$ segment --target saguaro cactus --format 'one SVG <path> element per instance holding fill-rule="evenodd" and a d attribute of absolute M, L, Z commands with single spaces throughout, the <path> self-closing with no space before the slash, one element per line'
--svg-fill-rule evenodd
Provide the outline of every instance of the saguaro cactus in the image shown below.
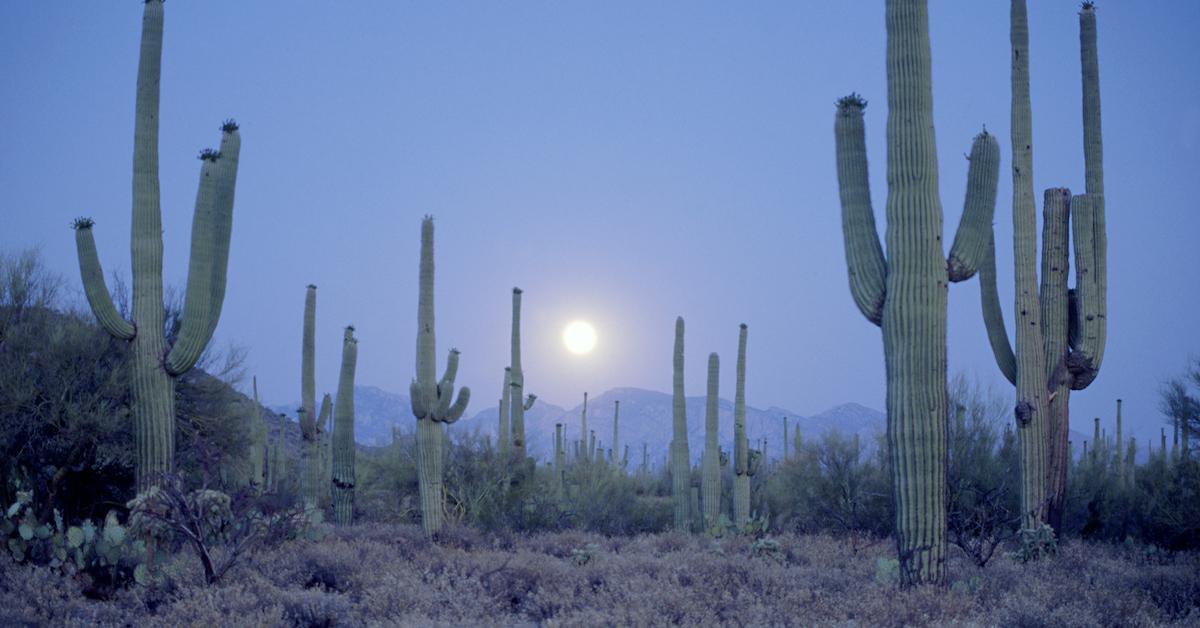
<path fill-rule="evenodd" d="M 95 222 L 88 218 L 77 219 L 74 224 L 81 276 L 88 302 L 100 325 L 112 336 L 132 342 L 132 405 L 136 454 L 136 481 L 139 492 L 148 488 L 173 467 L 175 420 L 174 379 L 192 368 L 215 331 L 224 297 L 240 141 L 238 126 L 231 119 L 223 125 L 220 151 L 202 151 L 200 180 L 194 211 L 187 288 L 182 326 L 172 347 L 164 336 L 164 309 L 162 279 L 162 227 L 158 170 L 158 131 L 163 25 L 163 0 L 148 0 L 144 7 L 135 109 L 131 250 L 132 254 L 132 321 L 125 321 L 112 303 L 106 286 L 92 231 Z"/>
<path fill-rule="evenodd" d="M 670 444 L 670 464 L 672 480 L 673 523 L 676 530 L 689 530 L 691 522 L 689 511 L 690 487 L 690 460 L 686 420 L 686 402 L 684 394 L 684 319 L 677 317 L 675 327 L 673 370 L 673 438 Z"/>
<path fill-rule="evenodd" d="M 750 478 L 751 474 L 750 459 L 750 451 L 746 431 L 745 396 L 745 380 L 746 350 L 748 330 L 746 324 L 740 324 L 738 354 L 736 366 L 736 382 L 734 408 L 734 470 L 735 474 L 733 488 L 734 516 L 735 525 L 740 529 L 750 520 Z"/>
<path fill-rule="evenodd" d="M 555 430 L 554 474 L 554 484 L 557 498 L 562 499 L 564 494 L 565 452 L 563 444 L 563 423 L 556 423 Z"/>
<path fill-rule="evenodd" d="M 721 487 L 720 458 L 718 434 L 719 358 L 717 353 L 710 353 L 708 360 L 706 404 L 705 409 L 705 447 L 702 460 L 702 485 L 704 524 L 706 529 L 716 525 L 720 516 Z"/>
<path fill-rule="evenodd" d="M 310 284 L 306 288 L 306 294 L 303 313 L 301 375 L 301 407 L 304 411 L 298 414 L 298 420 L 301 432 L 301 456 L 304 466 L 302 488 L 302 494 L 307 507 L 316 507 L 321 488 L 318 416 L 316 405 L 315 364 L 315 343 L 316 285 Z"/>
<path fill-rule="evenodd" d="M 617 451 L 619 451 L 618 443 L 619 427 L 619 400 L 614 400 L 613 433 L 613 439 L 611 445 L 609 458 L 612 463 L 616 462 L 615 456 Z"/>
<path fill-rule="evenodd" d="M 1096 24 L 1093 3 L 1085 2 L 1079 15 L 1083 95 L 1083 121 L 1086 194 L 1073 196 L 1066 187 L 1045 190 L 1040 288 L 1036 268 L 1037 230 L 1032 178 L 1032 130 L 1028 60 L 1028 22 L 1024 0 L 1013 0 L 1011 7 L 1012 85 L 1013 207 L 1017 326 L 1016 353 L 1010 345 L 995 285 L 994 243 L 980 266 L 983 317 L 1000 371 L 1017 387 L 1017 420 L 1021 442 L 1023 526 L 1032 529 L 1045 520 L 1059 531 L 1066 491 L 1070 391 L 1085 389 L 1098 376 L 1106 341 L 1106 242 Z M 1068 288 L 1068 223 L 1072 232 L 1076 269 L 1075 289 Z"/>
<path fill-rule="evenodd" d="M 261 415 L 261 407 L 257 390 L 257 379 L 255 375 L 252 379 L 252 403 L 248 415 L 251 440 L 250 445 L 251 479 L 255 492 L 261 493 L 266 485 L 267 479 L 265 470 L 267 466 L 267 441 L 266 426 Z"/>
<path fill-rule="evenodd" d="M 594 447 L 594 432 L 589 432 L 587 425 L 587 414 L 588 394 L 585 390 L 581 416 L 581 437 L 585 443 L 591 443 L 585 449 L 585 456 L 590 463 Z M 589 439 L 589 433 L 591 438 Z"/>
<path fill-rule="evenodd" d="M 887 378 L 887 431 L 896 508 L 895 525 L 902 584 L 942 583 L 945 577 L 945 480 L 947 451 L 946 354 L 946 304 L 948 283 L 970 279 L 986 249 L 994 207 L 999 158 L 998 143 L 985 131 L 976 137 L 971 151 L 964 211 L 948 259 L 941 248 L 943 216 L 938 190 L 937 160 L 932 113 L 931 66 L 926 0 L 886 0 L 888 111 L 887 138 L 887 259 L 878 239 L 870 196 L 863 121 L 864 100 L 853 94 L 838 101 L 835 131 L 844 238 L 851 290 L 855 303 L 867 319 L 882 328 Z"/>
<path fill-rule="evenodd" d="M 434 296 L 434 227 L 432 217 L 426 216 L 422 223 L 420 260 L 416 376 L 410 386 L 412 410 L 417 422 L 417 464 L 422 522 L 426 534 L 433 535 L 441 529 L 444 515 L 443 499 L 442 426 L 457 421 L 466 409 L 470 396 L 470 388 L 462 387 L 452 404 L 454 383 L 458 367 L 459 353 L 455 348 L 450 351 L 445 371 L 440 382 L 436 379 Z M 519 399 L 519 356 L 514 356 L 514 391 Z M 518 302 L 519 291 L 514 291 L 514 305 Z"/>
<path fill-rule="evenodd" d="M 511 441 L 509 412 L 510 412 L 511 385 L 512 381 L 511 374 L 511 367 L 505 367 L 504 379 L 499 411 L 498 444 L 502 459 L 506 460 L 510 449 Z"/>
<path fill-rule="evenodd" d="M 511 366 L 510 364 L 511 408 L 510 417 L 512 425 L 512 445 L 520 459 L 525 459 L 526 445 L 524 419 L 524 412 L 532 408 L 537 396 L 532 394 L 525 398 L 524 387 L 524 378 L 521 362 L 520 317 L 521 300 L 522 290 L 514 286 L 512 296 Z"/>
<path fill-rule="evenodd" d="M 354 385 L 357 357 L 357 340 L 354 336 L 354 326 L 347 326 L 344 333 L 342 353 L 342 361 L 337 394 L 336 409 L 334 413 L 334 423 L 332 449 L 332 473 L 331 486 L 334 520 L 339 526 L 352 524 L 355 493 L 356 474 L 355 469 L 354 406 Z"/>

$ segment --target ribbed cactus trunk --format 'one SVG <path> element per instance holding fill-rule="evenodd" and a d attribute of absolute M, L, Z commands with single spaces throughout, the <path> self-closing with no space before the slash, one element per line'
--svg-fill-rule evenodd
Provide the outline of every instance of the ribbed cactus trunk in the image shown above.
<path fill-rule="evenodd" d="M 524 381 L 521 360 L 520 315 L 522 289 L 514 287 L 512 293 L 512 316 L 510 372 L 511 380 L 511 408 L 510 417 L 512 424 L 512 444 L 518 458 L 524 460 L 526 450 L 524 412 L 527 407 L 523 405 L 524 387 Z"/>
<path fill-rule="evenodd" d="M 131 393 L 136 455 L 136 481 L 139 492 L 148 488 L 173 467 L 175 422 L 174 379 L 192 368 L 215 331 L 224 296 L 240 140 L 237 125 L 230 120 L 224 125 L 220 151 L 204 150 L 193 221 L 190 258 L 182 327 L 170 348 L 162 333 L 165 318 L 162 281 L 162 227 L 158 173 L 158 131 L 163 25 L 163 1 L 149 0 L 144 7 L 136 92 L 131 245 L 133 282 L 132 321 L 123 319 L 110 299 L 95 245 L 92 219 L 81 218 L 74 222 L 81 275 L 87 299 L 100 325 L 113 337 L 131 341 L 132 359 Z"/>
<path fill-rule="evenodd" d="M 983 315 L 996 359 L 1003 374 L 1017 386 L 1017 421 L 1021 437 L 1023 526 L 1030 528 L 1047 522 L 1060 531 L 1068 470 L 1069 392 L 1086 388 L 1098 376 L 1106 340 L 1106 238 L 1096 25 L 1094 7 L 1086 1 L 1079 15 L 1086 194 L 1073 196 L 1065 187 L 1045 190 L 1040 288 L 1035 266 L 1037 249 L 1036 211 L 1032 184 L 1032 129 L 1028 62 L 1028 17 L 1024 0 L 1013 0 L 1011 7 L 1014 249 L 1018 315 L 1016 352 L 1010 347 L 995 286 L 994 248 L 980 267 Z M 1075 288 L 1068 288 L 1069 249 L 1075 253 Z M 1101 443 L 1093 440 L 1093 456 Z"/>
<path fill-rule="evenodd" d="M 303 314 L 302 333 L 301 386 L 301 408 L 303 412 L 298 412 L 298 421 L 301 432 L 302 481 L 301 486 L 302 497 L 307 507 L 314 508 L 318 506 L 318 498 L 320 491 L 320 454 L 318 438 L 315 374 L 315 334 L 316 294 L 317 286 L 310 284 L 306 288 Z"/>
<path fill-rule="evenodd" d="M 261 493 L 267 485 L 266 470 L 268 459 L 266 425 L 261 415 L 259 398 L 257 388 L 257 379 L 255 375 L 252 379 L 252 404 L 248 415 L 251 440 L 250 445 L 251 478 L 252 485 L 256 493 Z"/>
<path fill-rule="evenodd" d="M 719 367 L 719 356 L 715 353 L 710 353 L 708 360 L 706 404 L 705 409 L 705 447 L 702 460 L 702 486 L 704 525 L 705 529 L 711 528 L 718 523 L 720 515 L 721 490 L 720 460 L 718 427 Z"/>
<path fill-rule="evenodd" d="M 786 463 L 789 461 L 789 447 L 788 424 L 788 417 L 784 415 L 783 420 L 784 425 L 783 438 L 783 462 Z"/>
<path fill-rule="evenodd" d="M 750 492 L 751 488 L 750 477 L 749 447 L 746 430 L 745 395 L 745 380 L 746 350 L 748 330 L 747 325 L 741 324 L 739 332 L 738 355 L 736 365 L 736 382 L 734 408 L 734 477 L 733 491 L 734 521 L 739 530 L 743 528 L 750 519 Z"/>
<path fill-rule="evenodd" d="M 672 479 L 673 522 L 676 530 L 687 531 L 692 525 L 689 511 L 690 489 L 690 460 L 686 419 L 686 402 L 684 394 L 684 320 L 678 316 L 675 325 L 675 332 L 673 362 L 673 438 L 670 445 L 670 464 Z"/>
<path fill-rule="evenodd" d="M 611 443 L 611 447 L 609 457 L 610 462 L 615 463 L 615 456 L 619 449 L 618 445 L 619 427 L 619 400 L 614 400 L 613 433 L 613 439 Z"/>
<path fill-rule="evenodd" d="M 1123 430 L 1121 410 L 1122 402 L 1118 398 L 1116 409 L 1116 436 L 1115 459 L 1119 480 L 1123 483 L 1125 476 L 1125 464 Z"/>
<path fill-rule="evenodd" d="M 334 421 L 331 464 L 332 468 L 331 489 L 334 520 L 338 525 L 351 525 L 353 518 L 356 480 L 355 461 L 354 410 L 354 386 L 357 358 L 357 340 L 354 336 L 354 327 L 348 326 L 345 330 L 343 342 L 341 371 L 340 372 Z"/>
<path fill-rule="evenodd" d="M 587 452 L 587 459 L 589 463 L 595 461 L 596 442 L 595 431 L 592 429 L 589 433 Z"/>
<path fill-rule="evenodd" d="M 436 379 L 434 295 L 434 227 L 432 217 L 426 216 L 422 223 L 419 281 L 418 325 L 416 359 L 416 376 L 409 388 L 413 413 L 417 421 L 417 465 L 419 492 L 423 530 L 430 536 L 442 529 L 444 517 L 443 490 L 443 427 L 458 420 L 466 409 L 470 396 L 470 390 L 464 386 L 452 404 L 459 354 L 455 348 L 450 351 L 445 372 L 440 382 Z M 519 379 L 519 356 L 514 356 L 513 378 Z M 519 400 L 521 390 L 514 384 L 514 392 Z M 519 291 L 514 291 L 514 306 L 518 301 Z"/>
<path fill-rule="evenodd" d="M 592 453 L 594 449 L 594 432 L 589 432 L 587 425 L 587 416 L 588 394 L 585 390 L 581 415 L 581 438 L 587 445 L 584 449 L 586 458 L 588 462 L 592 462 Z"/>
<path fill-rule="evenodd" d="M 564 495 L 564 478 L 566 462 L 565 461 L 565 452 L 563 440 L 563 423 L 556 423 L 555 430 L 554 474 L 554 483 L 556 498 L 562 499 Z"/>
<path fill-rule="evenodd" d="M 333 401 L 331 395 L 327 393 L 322 398 L 321 410 L 318 414 L 317 427 L 318 459 L 316 484 L 318 488 L 318 507 L 325 508 L 330 505 L 332 496 L 330 490 L 332 475 L 332 443 Z"/>
<path fill-rule="evenodd" d="M 1100 417 L 1094 417 L 1094 427 L 1093 446 L 1092 457 L 1094 461 L 1098 455 L 1102 445 L 1101 440 Z"/>
<path fill-rule="evenodd" d="M 499 411 L 498 443 L 501 460 L 507 463 L 509 453 L 511 449 L 510 417 L 511 383 L 512 385 L 511 367 L 506 367 L 505 369 L 503 385 Z"/>
<path fill-rule="evenodd" d="M 839 101 L 835 130 L 844 237 L 852 297 L 866 319 L 882 328 L 887 380 L 887 435 L 896 511 L 895 529 L 902 585 L 945 582 L 945 486 L 947 451 L 946 350 L 946 304 L 948 283 L 970 279 L 984 255 L 994 208 L 999 158 L 997 141 L 985 132 L 976 137 L 971 153 L 964 212 L 948 257 L 942 251 L 943 214 L 938 193 L 937 157 L 932 114 L 931 63 L 926 0 L 888 0 L 886 4 L 887 58 L 887 259 L 877 236 L 868 183 L 862 99 L 854 94 Z"/>

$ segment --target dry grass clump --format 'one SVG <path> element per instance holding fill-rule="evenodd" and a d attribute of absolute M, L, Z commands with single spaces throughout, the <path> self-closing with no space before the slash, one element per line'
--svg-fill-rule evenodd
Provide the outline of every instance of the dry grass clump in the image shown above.
<path fill-rule="evenodd" d="M 206 587 L 199 569 L 180 555 L 158 569 L 152 586 L 122 591 L 106 602 L 84 599 L 77 582 L 0 557 L 0 625 L 50 624 L 224 626 L 496 625 L 621 626 L 666 625 L 867 625 L 1144 626 L 1200 624 L 1200 555 L 1152 553 L 1133 547 L 1071 543 L 1053 560 L 1024 566 L 1002 557 L 981 570 L 959 554 L 951 558 L 952 587 L 901 591 L 878 572 L 877 559 L 891 557 L 891 543 L 863 546 L 825 535 L 775 537 L 778 546 L 741 538 L 718 539 L 669 533 L 631 537 L 607 537 L 575 531 L 522 537 L 509 534 L 487 536 L 468 528 L 450 528 L 437 544 L 425 539 L 418 526 L 373 524 L 331 531 L 322 541 L 297 541 L 247 556 L 218 586 Z"/>

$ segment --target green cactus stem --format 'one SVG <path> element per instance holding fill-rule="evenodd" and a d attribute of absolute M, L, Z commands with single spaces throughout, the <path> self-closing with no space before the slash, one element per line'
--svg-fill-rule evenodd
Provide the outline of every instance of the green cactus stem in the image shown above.
<path fill-rule="evenodd" d="M 333 400 L 331 394 L 325 393 L 322 399 L 321 409 L 318 414 L 317 427 L 317 467 L 318 473 L 314 484 L 318 487 L 318 506 L 325 509 L 331 503 L 332 495 L 329 489 L 332 479 L 332 442 Z"/>
<path fill-rule="evenodd" d="M 589 432 L 587 425 L 587 414 L 588 394 L 585 390 L 581 415 L 581 437 L 585 443 L 591 443 L 585 449 L 585 455 L 588 461 L 592 462 L 592 453 L 594 449 L 594 432 Z M 589 442 L 589 433 L 592 439 Z"/>
<path fill-rule="evenodd" d="M 115 338 L 131 341 L 132 359 L 131 395 L 136 457 L 136 484 L 142 493 L 173 468 L 175 420 L 174 391 L 175 379 L 192 368 L 215 331 L 224 296 L 233 206 L 241 138 L 236 125 L 222 128 L 221 147 L 202 162 L 194 214 L 183 326 L 171 347 L 162 333 L 165 316 L 162 281 L 162 227 L 158 170 L 158 129 L 164 6 L 159 0 L 144 5 L 135 108 L 132 223 L 132 321 L 124 320 L 113 305 L 106 286 L 93 235 L 94 222 L 87 218 L 75 221 L 74 226 L 81 276 L 88 302 L 100 325 Z"/>
<path fill-rule="evenodd" d="M 676 530 L 687 531 L 692 523 L 689 512 L 690 484 L 690 457 L 687 437 L 686 414 L 686 402 L 684 394 L 684 321 L 682 317 L 677 317 L 675 325 L 674 355 L 673 362 L 673 438 L 670 445 L 670 463 L 672 483 L 673 522 Z"/>
<path fill-rule="evenodd" d="M 745 324 L 741 324 L 739 330 L 738 355 L 736 365 L 736 382 L 734 408 L 734 482 L 733 486 L 734 522 L 739 529 L 743 528 L 750 519 L 750 478 L 749 449 L 746 431 L 745 396 L 745 380 L 746 352 L 748 328 Z"/>
<path fill-rule="evenodd" d="M 614 400 L 613 433 L 613 437 L 609 457 L 610 462 L 615 463 L 615 452 L 619 451 L 618 443 L 619 427 L 619 400 Z"/>
<path fill-rule="evenodd" d="M 1085 3 L 1079 15 L 1081 61 L 1083 134 L 1086 194 L 1073 196 L 1066 188 L 1051 188 L 1044 192 L 1040 287 L 1036 270 L 1037 226 L 1032 177 L 1032 128 L 1028 60 L 1028 19 L 1024 0 L 1012 0 L 1011 9 L 1012 85 L 1013 206 L 1017 328 L 1016 351 L 1010 345 L 997 293 L 994 259 L 985 259 L 980 268 L 982 311 L 999 370 L 1017 387 L 1018 431 L 1021 437 L 1023 527 L 1034 530 L 1044 521 L 1061 532 L 1068 466 L 1069 392 L 1086 388 L 1098 376 L 1106 342 L 1106 239 L 1097 45 L 1094 5 Z M 1068 287 L 1069 249 L 1075 250 L 1075 288 Z M 1093 440 L 1093 457 L 1100 444 Z M 986 257 L 994 258 L 994 244 Z"/>
<path fill-rule="evenodd" d="M 302 333 L 301 386 L 301 407 L 304 411 L 298 414 L 298 420 L 301 432 L 301 456 L 303 463 L 302 496 L 307 507 L 314 508 L 318 506 L 318 498 L 322 487 L 320 481 L 320 460 L 318 418 L 316 402 L 315 367 L 315 343 L 316 285 L 309 284 L 306 289 L 303 313 Z"/>
<path fill-rule="evenodd" d="M 267 463 L 267 440 L 266 425 L 260 413 L 261 408 L 257 388 L 257 379 L 255 375 L 252 379 L 252 404 L 248 413 L 250 440 L 251 483 L 256 493 L 261 493 L 267 485 L 266 467 Z"/>
<path fill-rule="evenodd" d="M 705 447 L 702 462 L 703 529 L 711 529 L 718 522 L 720 515 L 721 491 L 720 457 L 718 436 L 719 360 L 718 354 L 710 353 L 708 360 L 706 404 L 705 409 Z"/>
<path fill-rule="evenodd" d="M 556 423 L 555 430 L 554 474 L 554 484 L 556 496 L 559 500 L 563 498 L 565 467 L 565 452 L 563 444 L 563 423 Z"/>
<path fill-rule="evenodd" d="M 589 435 L 588 444 L 586 456 L 589 463 L 595 460 L 596 443 L 595 430 L 590 430 Z"/>
<path fill-rule="evenodd" d="M 1125 461 L 1122 449 L 1124 445 L 1121 407 L 1123 402 L 1118 398 L 1116 408 L 1116 441 L 1115 454 L 1118 477 L 1123 481 L 1125 474 Z"/>
<path fill-rule="evenodd" d="M 836 151 L 846 256 L 852 297 L 865 318 L 882 328 L 887 378 L 888 447 L 896 508 L 894 526 L 900 565 L 901 585 L 945 582 L 945 483 L 947 452 L 946 351 L 946 304 L 948 283 L 969 279 L 984 258 L 993 215 L 999 159 L 998 143 L 987 131 L 976 136 L 971 152 L 965 208 L 948 256 L 942 249 L 943 214 L 938 191 L 937 157 L 932 114 L 931 63 L 927 0 L 886 0 L 887 63 L 887 257 L 878 239 L 869 190 L 863 112 L 866 102 L 855 94 L 838 101 L 835 122 Z"/>
<path fill-rule="evenodd" d="M 789 460 L 789 453 L 788 422 L 788 417 L 784 415 L 783 420 L 784 425 L 783 438 L 783 462 L 786 464 Z"/>
<path fill-rule="evenodd" d="M 337 525 L 351 525 L 353 518 L 356 480 L 355 461 L 354 414 L 354 386 L 357 358 L 357 340 L 354 336 L 354 326 L 347 326 L 344 332 L 341 369 L 339 378 L 332 444 L 332 467 L 331 490 L 334 520 Z"/>
<path fill-rule="evenodd" d="M 511 446 L 510 421 L 510 408 L 512 379 L 511 374 L 511 367 L 505 367 L 504 378 L 502 390 L 502 396 L 500 400 L 498 436 L 499 449 L 502 460 L 507 461 Z"/>
<path fill-rule="evenodd" d="M 520 459 L 524 459 L 526 455 L 526 444 L 524 418 L 524 413 L 530 409 L 536 399 L 536 395 L 531 394 L 525 397 L 523 372 L 521 364 L 520 316 L 522 290 L 518 287 L 514 287 L 512 295 L 511 366 L 511 408 L 510 417 L 512 425 L 512 435 L 513 447 Z"/>
<path fill-rule="evenodd" d="M 422 222 L 420 260 L 416 376 L 410 386 L 412 410 L 417 422 L 417 470 L 423 530 L 432 536 L 441 530 L 444 518 L 443 464 L 443 426 L 457 421 L 466 409 L 470 396 L 469 388 L 463 387 L 454 400 L 454 382 L 457 372 L 459 353 L 455 348 L 450 351 L 444 374 L 440 382 L 436 379 L 434 295 L 434 226 L 432 217 L 426 216 Z M 514 355 L 513 373 L 515 399 L 521 399 L 519 355 Z M 517 327 L 516 319 L 519 291 L 514 291 L 514 331 Z M 522 439 L 519 450 L 524 451 L 523 432 L 518 432 L 516 437 Z M 523 430 L 523 423 L 514 422 L 514 430 Z M 514 348 L 520 338 L 514 337 Z M 522 404 L 514 403 L 514 410 Z"/>

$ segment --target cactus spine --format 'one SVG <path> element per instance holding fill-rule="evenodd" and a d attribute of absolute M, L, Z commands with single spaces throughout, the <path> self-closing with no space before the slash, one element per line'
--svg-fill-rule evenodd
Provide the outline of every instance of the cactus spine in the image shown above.
<path fill-rule="evenodd" d="M 745 400 L 745 380 L 746 350 L 748 327 L 742 323 L 739 332 L 738 356 L 736 366 L 736 383 L 734 409 L 734 467 L 735 474 L 733 488 L 734 516 L 735 525 L 740 529 L 750 520 L 750 464 L 749 451 L 746 429 Z"/>
<path fill-rule="evenodd" d="M 995 287 L 994 243 L 980 267 L 983 316 L 995 356 L 1002 373 L 1017 387 L 1017 421 L 1021 438 L 1023 526 L 1030 528 L 1045 520 L 1059 531 L 1066 489 L 1070 391 L 1085 389 L 1098 376 L 1106 340 L 1106 244 L 1098 68 L 1095 15 L 1092 3 L 1085 2 L 1080 13 L 1080 35 L 1086 194 L 1073 196 L 1065 187 L 1045 190 L 1040 288 L 1035 267 L 1037 248 L 1036 213 L 1032 183 L 1032 132 L 1028 61 L 1028 24 L 1025 1 L 1013 0 L 1011 9 L 1012 81 L 1013 208 L 1017 327 L 1016 353 L 1010 346 Z M 1075 289 L 1067 288 L 1069 239 L 1072 234 L 1076 267 Z M 1093 441 L 1093 453 L 1100 444 Z"/>
<path fill-rule="evenodd" d="M 886 0 L 888 111 L 887 138 L 887 259 L 878 239 L 869 191 L 863 117 L 865 102 L 855 94 L 838 101 L 835 131 L 844 238 L 852 297 L 865 318 L 882 328 L 887 378 L 888 447 L 896 508 L 895 525 L 902 585 L 943 582 L 945 578 L 945 471 L 947 454 L 946 351 L 946 304 L 948 283 L 970 279 L 985 251 L 994 207 L 999 158 L 997 141 L 985 131 L 976 137 L 971 152 L 964 212 L 948 257 L 941 250 L 943 214 L 938 193 L 937 161 L 932 112 L 931 63 L 926 0 Z"/>
<path fill-rule="evenodd" d="M 261 415 L 256 375 L 252 379 L 252 404 L 249 415 L 251 441 L 250 446 L 251 480 L 256 493 L 261 493 L 267 484 L 266 469 L 268 459 L 266 425 Z"/>
<path fill-rule="evenodd" d="M 339 526 L 352 524 L 356 484 L 354 422 L 354 385 L 357 357 L 357 340 L 354 336 L 354 326 L 347 326 L 344 332 L 341 369 L 339 380 L 332 442 L 331 479 L 331 486 L 334 520 Z"/>
<path fill-rule="evenodd" d="M 690 484 L 690 460 L 687 436 L 686 415 L 686 403 L 684 393 L 684 319 L 677 317 L 675 325 L 673 368 L 673 438 L 670 445 L 670 463 L 672 480 L 673 521 L 675 529 L 685 531 L 689 529 L 691 522 L 689 512 Z"/>
<path fill-rule="evenodd" d="M 720 459 L 718 431 L 719 361 L 718 353 L 710 353 L 708 360 L 706 404 L 705 409 L 705 447 L 702 460 L 702 484 L 704 525 L 705 529 L 711 528 L 717 524 L 720 516 L 721 490 Z"/>
<path fill-rule="evenodd" d="M 469 388 L 463 387 L 452 404 L 454 382 L 457 372 L 459 353 L 455 348 L 450 351 L 445 371 L 440 382 L 436 379 L 434 296 L 434 227 L 432 217 L 426 216 L 422 222 L 419 276 L 419 289 L 416 376 L 410 386 L 412 410 L 417 422 L 417 464 L 422 522 L 426 534 L 432 535 L 440 531 L 443 521 L 443 426 L 457 421 L 466 409 L 470 396 Z M 514 355 L 514 391 L 520 399 L 520 380 L 519 355 Z M 519 299 L 519 291 L 514 291 L 514 315 Z M 514 348 L 519 339 L 514 336 Z M 520 449 L 523 453 L 523 433 Z M 514 330 L 518 327 L 514 316 Z M 521 405 L 515 402 L 514 409 Z"/>
<path fill-rule="evenodd" d="M 214 332 L 223 304 L 240 142 L 238 127 L 231 119 L 223 125 L 220 151 L 204 150 L 193 220 L 190 258 L 182 328 L 171 347 L 162 333 L 165 318 L 162 282 L 162 228 L 158 171 L 158 130 L 163 24 L 163 1 L 148 0 L 144 7 L 136 91 L 131 248 L 132 254 L 132 322 L 122 318 L 109 297 L 92 232 L 94 222 L 87 218 L 77 219 L 74 226 L 81 276 L 90 307 L 102 327 L 113 337 L 131 341 L 133 358 L 131 391 L 136 454 L 136 482 L 139 493 L 155 484 L 160 476 L 173 468 L 175 422 L 174 379 L 192 368 Z"/>

